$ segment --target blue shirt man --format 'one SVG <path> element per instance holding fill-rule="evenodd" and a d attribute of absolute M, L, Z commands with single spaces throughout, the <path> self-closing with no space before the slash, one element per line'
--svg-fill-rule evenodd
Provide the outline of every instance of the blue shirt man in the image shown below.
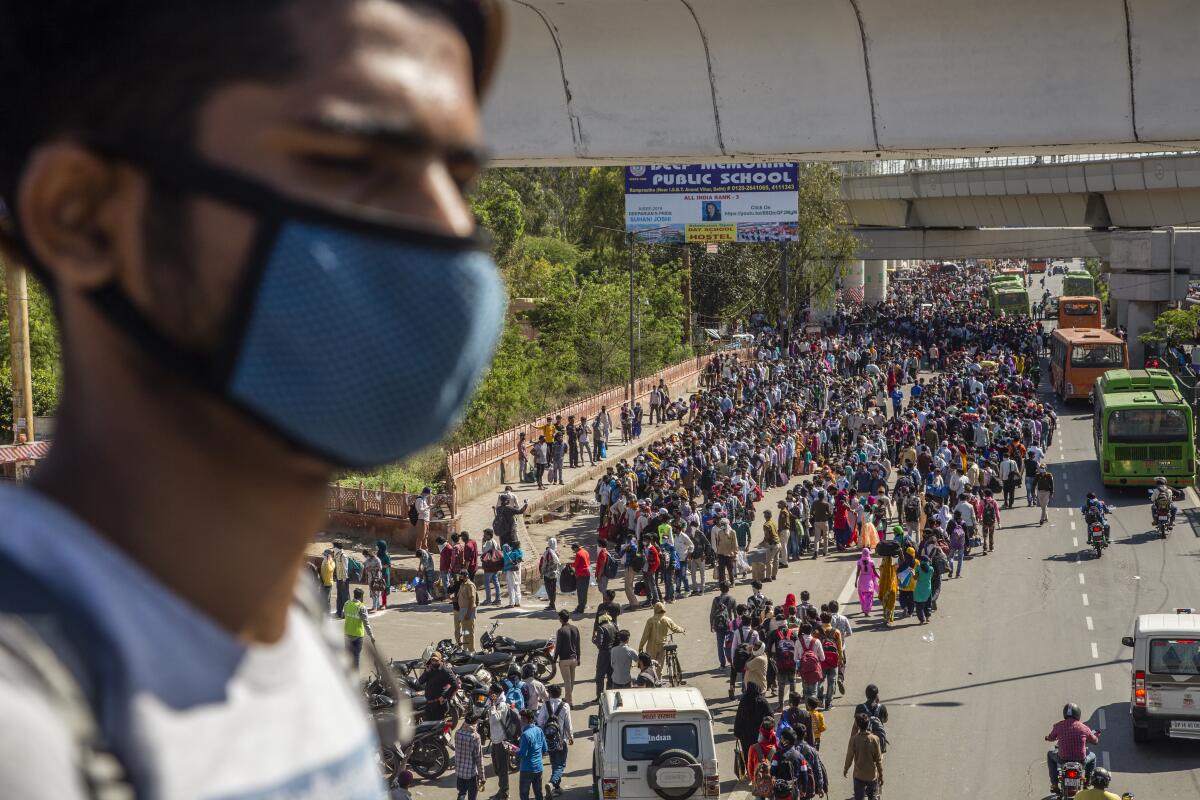
<path fill-rule="evenodd" d="M 519 795 L 521 800 L 529 800 L 530 788 L 536 800 L 543 800 L 543 793 L 541 781 L 543 770 L 543 758 L 547 748 L 546 741 L 543 732 L 534 722 L 532 713 L 528 710 L 524 710 L 519 713 L 523 729 L 519 739 L 518 757 L 520 774 L 519 779 Z"/>

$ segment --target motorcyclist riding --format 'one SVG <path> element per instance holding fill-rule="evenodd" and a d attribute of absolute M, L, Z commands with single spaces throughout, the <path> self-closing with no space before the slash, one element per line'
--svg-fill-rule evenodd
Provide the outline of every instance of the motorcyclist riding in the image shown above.
<path fill-rule="evenodd" d="M 1072 702 L 1063 707 L 1063 720 L 1054 725 L 1045 740 L 1057 743 L 1057 748 L 1049 751 L 1047 755 L 1047 762 L 1051 783 L 1051 792 L 1057 795 L 1059 791 L 1058 781 L 1060 764 L 1067 762 L 1079 762 L 1084 764 L 1086 774 L 1090 780 L 1095 767 L 1096 755 L 1087 750 L 1087 744 L 1098 744 L 1098 734 L 1080 720 L 1080 707 Z"/>
<path fill-rule="evenodd" d="M 1174 496 L 1164 477 L 1160 476 L 1155 478 L 1156 486 L 1151 492 L 1151 503 L 1152 525 L 1157 525 L 1156 512 L 1160 509 L 1170 509 L 1170 523 L 1174 525 L 1177 510 L 1174 501 Z"/>
<path fill-rule="evenodd" d="M 1076 794 L 1075 800 L 1123 800 L 1119 796 L 1107 790 L 1111 782 L 1111 775 L 1108 770 L 1102 767 L 1097 767 L 1094 771 L 1090 783 L 1090 787 Z"/>
<path fill-rule="evenodd" d="M 1090 525 L 1095 522 L 1099 522 L 1103 527 L 1105 543 L 1109 542 L 1109 524 L 1105 516 L 1113 511 L 1106 503 L 1098 498 L 1093 492 L 1089 492 L 1085 501 L 1080 510 L 1086 524 Z"/>

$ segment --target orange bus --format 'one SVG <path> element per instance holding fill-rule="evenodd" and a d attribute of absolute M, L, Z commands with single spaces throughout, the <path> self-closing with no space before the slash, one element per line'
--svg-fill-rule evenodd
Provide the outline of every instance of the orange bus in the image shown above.
<path fill-rule="evenodd" d="M 1057 327 L 1061 329 L 1080 328 L 1102 328 L 1102 304 L 1100 299 L 1096 297 L 1074 296 L 1065 296 L 1060 298 L 1058 305 Z"/>
<path fill-rule="evenodd" d="M 1030 260 L 1028 263 L 1028 268 L 1030 273 L 1045 273 L 1047 269 L 1047 260 Z"/>
<path fill-rule="evenodd" d="M 1118 336 L 1102 329 L 1086 328 L 1056 329 L 1052 335 L 1050 360 L 1052 389 L 1064 400 L 1087 398 L 1098 378 L 1108 370 L 1128 368 L 1129 364 L 1128 348 L 1126 342 Z"/>

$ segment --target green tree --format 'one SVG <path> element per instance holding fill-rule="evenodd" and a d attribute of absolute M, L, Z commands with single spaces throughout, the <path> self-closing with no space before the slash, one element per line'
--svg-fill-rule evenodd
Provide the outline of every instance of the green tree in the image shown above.
<path fill-rule="evenodd" d="M 525 234 L 525 216 L 521 197 L 512 187 L 500 180 L 489 175 L 484 178 L 477 193 L 472 199 L 473 209 L 481 225 L 491 232 L 494 241 L 496 260 L 504 260 L 513 246 Z"/>
<path fill-rule="evenodd" d="M 52 416 L 58 407 L 61 382 L 61 350 L 59 336 L 50 295 L 31 275 L 28 280 L 31 365 L 31 380 L 33 387 L 35 415 Z M 0 350 L 0 432 L 0 439 L 10 442 L 13 422 L 11 356 L 6 285 L 4 279 L 4 264 L 0 262 Z"/>
<path fill-rule="evenodd" d="M 1196 341 L 1197 324 L 1200 320 L 1200 307 L 1194 306 L 1187 309 L 1170 309 L 1160 314 L 1155 320 L 1151 330 L 1139 336 L 1139 341 L 1145 344 L 1164 345 L 1168 347 L 1177 347 L 1185 343 Z"/>

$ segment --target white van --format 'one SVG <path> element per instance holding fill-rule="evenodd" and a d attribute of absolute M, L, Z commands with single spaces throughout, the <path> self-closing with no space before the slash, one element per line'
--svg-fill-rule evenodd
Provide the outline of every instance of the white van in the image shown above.
<path fill-rule="evenodd" d="M 593 778 L 597 800 L 686 800 L 691 797 L 719 798 L 720 782 L 711 715 L 701 692 L 696 687 L 665 687 L 606 690 L 599 704 L 599 714 L 588 718 L 594 734 Z"/>
<path fill-rule="evenodd" d="M 1200 740 L 1200 615 L 1193 614 L 1191 609 L 1177 609 L 1175 614 L 1148 614 L 1137 617 L 1132 636 L 1123 637 L 1122 644 L 1133 648 L 1131 694 L 1131 710 L 1134 741 L 1141 743 L 1147 742 L 1160 733 L 1175 738 Z"/>

